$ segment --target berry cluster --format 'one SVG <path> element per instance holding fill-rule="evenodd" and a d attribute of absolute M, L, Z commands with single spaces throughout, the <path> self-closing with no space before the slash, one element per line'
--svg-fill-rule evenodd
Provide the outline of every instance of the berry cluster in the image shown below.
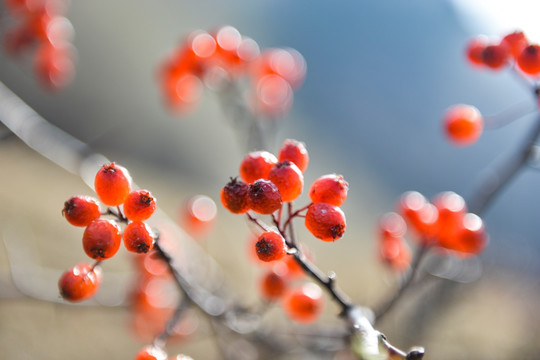
<path fill-rule="evenodd" d="M 65 17 L 66 1 L 62 0 L 4 0 L 4 4 L 10 15 L 17 20 L 17 24 L 4 35 L 4 47 L 7 53 L 13 56 L 18 56 L 28 49 L 36 47 L 33 64 L 36 76 L 41 85 L 50 90 L 56 90 L 66 85 L 72 80 L 74 73 L 74 52 L 71 42 L 73 35 L 73 28 L 69 20 Z"/>
<path fill-rule="evenodd" d="M 236 81 L 243 77 L 249 78 L 251 103 L 254 113 L 273 116 L 285 114 L 293 103 L 293 91 L 302 84 L 306 70 L 306 64 L 304 58 L 295 49 L 269 49 L 261 52 L 258 45 L 253 39 L 244 36 L 235 28 L 231 26 L 224 26 L 210 33 L 200 30 L 191 33 L 165 62 L 160 71 L 160 77 L 161 89 L 167 103 L 174 110 L 184 111 L 193 109 L 202 96 L 203 82 L 213 87 L 224 81 Z"/>
<path fill-rule="evenodd" d="M 156 236 L 150 228 L 144 221 L 152 215 L 156 208 L 156 200 L 149 191 L 141 189 L 132 190 L 132 180 L 128 171 L 123 167 L 114 163 L 110 163 L 102 166 L 96 175 L 94 183 L 95 191 L 101 203 L 117 209 L 108 208 L 107 212 L 102 213 L 98 201 L 93 197 L 81 195 L 72 197 L 65 202 L 62 213 L 68 222 L 74 226 L 85 227 L 82 240 L 83 249 L 88 256 L 96 261 L 95 265 L 80 264 L 64 273 L 59 282 L 60 292 L 63 298 L 69 301 L 80 301 L 90 298 L 96 291 L 100 282 L 97 265 L 103 260 L 108 259 L 115 255 L 119 249 L 122 239 L 127 250 L 136 253 L 146 253 L 152 249 Z M 127 224 L 122 232 L 118 222 Z M 117 219 L 106 219 L 105 215 L 112 215 Z"/>
<path fill-rule="evenodd" d="M 397 205 L 397 212 L 391 212 L 384 215 L 379 223 L 379 240 L 380 256 L 382 260 L 393 268 L 399 270 L 405 270 L 409 266 L 411 258 L 410 250 L 403 239 L 409 227 L 416 237 L 418 244 L 422 247 L 436 247 L 462 257 L 477 255 L 484 249 L 487 243 L 487 236 L 482 219 L 475 214 L 467 212 L 467 207 L 463 198 L 459 195 L 450 191 L 439 193 L 429 202 L 421 193 L 414 191 L 408 191 L 401 196 Z"/>
<path fill-rule="evenodd" d="M 303 174 L 309 164 L 309 156 L 304 144 L 295 140 L 286 139 L 280 149 L 278 156 L 266 151 L 256 151 L 248 153 L 241 162 L 239 169 L 240 178 L 232 178 L 221 190 L 220 198 L 224 207 L 234 214 L 246 213 L 249 219 L 257 224 L 262 231 L 251 244 L 251 250 L 261 263 L 270 263 L 269 269 L 261 279 L 261 295 L 268 301 L 281 300 L 284 309 L 292 319 L 302 322 L 310 322 L 315 320 L 323 307 L 322 291 L 316 284 L 308 282 L 299 287 L 291 287 L 292 280 L 305 274 L 305 263 L 310 256 L 305 246 L 296 243 L 292 229 L 292 220 L 297 217 L 303 217 L 306 228 L 318 239 L 329 242 L 342 238 L 346 228 L 345 216 L 340 207 L 347 198 L 348 184 L 341 175 L 333 174 L 324 175 L 314 181 L 309 190 L 310 204 L 293 211 L 293 203 L 302 193 L 304 185 Z M 270 227 L 258 219 L 255 214 L 271 215 L 274 227 Z M 289 211 L 287 216 L 283 216 L 285 210 Z"/>

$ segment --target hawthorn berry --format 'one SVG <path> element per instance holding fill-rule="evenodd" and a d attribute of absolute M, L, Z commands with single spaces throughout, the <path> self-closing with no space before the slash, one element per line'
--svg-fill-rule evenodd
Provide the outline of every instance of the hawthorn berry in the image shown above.
<path fill-rule="evenodd" d="M 416 191 L 408 191 L 401 195 L 397 206 L 397 210 L 403 217 L 413 230 L 417 233 L 419 242 L 427 244 L 433 240 L 435 223 L 438 217 L 438 212 L 435 206 L 428 201 L 422 194 Z"/>
<path fill-rule="evenodd" d="M 328 174 L 320 177 L 313 182 L 310 188 L 309 194 L 310 198 L 313 203 L 328 203 L 337 206 L 341 206 L 345 201 L 347 196 L 349 185 L 344 179 L 342 175 L 334 174 Z"/>
<path fill-rule="evenodd" d="M 466 50 L 466 54 L 467 58 L 471 64 L 478 66 L 485 66 L 484 62 L 483 53 L 487 45 L 488 41 L 487 37 L 481 35 L 471 39 L 467 45 Z"/>
<path fill-rule="evenodd" d="M 518 68 L 526 74 L 533 76 L 540 75 L 540 45 L 535 44 L 531 44 L 525 47 L 524 47 L 516 59 Z"/>
<path fill-rule="evenodd" d="M 436 234 L 438 242 L 445 242 L 447 238 L 452 237 L 455 232 L 460 226 L 467 211 L 467 207 L 463 198 L 454 192 L 450 191 L 446 191 L 436 195 L 432 201 L 433 205 L 436 207 L 438 214 L 437 220 L 434 225 L 434 230 Z"/>
<path fill-rule="evenodd" d="M 139 351 L 136 356 L 134 360 L 166 360 L 167 358 L 167 354 L 161 349 L 154 346 L 147 346 Z"/>
<path fill-rule="evenodd" d="M 279 162 L 290 161 L 294 163 L 300 170 L 303 173 L 306 169 L 309 163 L 309 156 L 306 148 L 304 143 L 293 139 L 286 139 L 279 150 L 278 157 Z"/>
<path fill-rule="evenodd" d="M 232 178 L 222 189 L 220 193 L 220 198 L 221 202 L 226 209 L 235 214 L 239 214 L 247 212 L 249 210 L 248 197 L 249 186 L 241 180 L 237 178 Z"/>
<path fill-rule="evenodd" d="M 282 263 L 278 263 L 273 267 L 261 277 L 259 289 L 263 298 L 269 301 L 274 301 L 282 297 L 287 289 L 288 283 L 287 271 L 287 267 Z"/>
<path fill-rule="evenodd" d="M 267 262 L 279 260 L 285 256 L 287 252 L 287 247 L 284 239 L 282 235 L 274 231 L 266 231 L 259 236 L 257 242 L 255 243 L 256 251 L 258 258 L 263 261 Z"/>
<path fill-rule="evenodd" d="M 58 285 L 61 296 L 66 300 L 72 302 L 76 302 L 85 300 L 93 296 L 96 292 L 101 282 L 101 272 L 99 267 L 94 267 L 85 263 L 80 263 L 71 268 L 63 273 L 59 280 Z"/>
<path fill-rule="evenodd" d="M 283 300 L 282 305 L 287 315 L 293 320 L 302 323 L 309 323 L 315 321 L 323 310 L 324 301 L 322 291 L 320 287 L 313 283 L 306 283 L 299 288 L 293 290 L 286 294 Z"/>
<path fill-rule="evenodd" d="M 410 249 L 407 245 L 402 238 L 392 237 L 388 237 L 381 240 L 379 246 L 380 250 L 380 257 L 383 262 L 391 268 L 401 272 L 405 271 L 409 267 L 411 262 L 412 256 Z"/>
<path fill-rule="evenodd" d="M 447 110 L 444 116 L 444 129 L 449 140 L 457 146 L 467 146 L 477 141 L 483 130 L 483 120 L 481 115 L 477 108 L 470 105 L 459 104 L 451 107 Z"/>
<path fill-rule="evenodd" d="M 285 161 L 283 162 L 278 162 L 271 170 L 268 176 L 268 180 L 269 180 L 276 185 L 284 202 L 290 202 L 296 199 L 302 193 L 304 182 L 304 178 L 302 173 L 298 167 L 293 163 L 289 161 Z"/>
<path fill-rule="evenodd" d="M 217 210 L 215 202 L 209 197 L 205 195 L 196 195 L 186 200 L 181 208 L 180 215 L 180 219 L 184 229 L 194 237 L 200 237 L 210 232 L 216 220 Z"/>
<path fill-rule="evenodd" d="M 247 154 L 243 159 L 240 165 L 239 173 L 243 181 L 249 184 L 259 179 L 267 179 L 269 173 L 272 168 L 277 162 L 277 158 L 272 154 L 266 151 L 255 151 Z"/>
<path fill-rule="evenodd" d="M 156 203 L 156 199 L 148 190 L 140 189 L 138 190 L 130 191 L 123 205 L 124 215 L 129 219 L 133 221 L 143 221 L 148 219 L 155 211 L 157 206 Z"/>
<path fill-rule="evenodd" d="M 154 241 L 154 237 L 151 230 L 148 225 L 143 222 L 139 221 L 135 221 L 128 224 L 125 228 L 123 234 L 123 241 L 125 246 L 128 251 L 138 253 L 146 253 L 150 251 L 153 247 Z"/>
<path fill-rule="evenodd" d="M 407 230 L 407 226 L 405 221 L 402 216 L 394 212 L 390 212 L 383 215 L 379 221 L 379 225 L 380 237 L 383 238 L 392 237 L 399 238 L 404 236 Z"/>
<path fill-rule="evenodd" d="M 463 217 L 461 222 L 456 227 L 451 236 L 442 237 L 439 244 L 443 248 L 455 251 L 465 256 L 470 255 L 476 255 L 483 251 L 487 243 L 487 236 L 483 222 L 481 218 L 475 214 L 471 213 L 467 213 Z"/>
<path fill-rule="evenodd" d="M 261 113 L 268 116 L 281 116 L 288 112 L 293 102 L 293 89 L 289 83 L 279 75 L 269 74 L 258 79 L 255 83 L 255 108 Z"/>
<path fill-rule="evenodd" d="M 94 259 L 99 260 L 107 259 L 115 255 L 119 248 L 121 243 L 121 232 L 119 226 L 113 220 L 105 219 L 96 219 L 87 226 L 84 232 L 82 241 L 84 250 L 88 256 Z"/>
<path fill-rule="evenodd" d="M 276 185 L 270 181 L 265 179 L 259 179 L 249 185 L 248 192 L 248 203 L 250 208 L 254 211 L 260 214 L 271 214 L 282 206 L 282 199 L 279 191 Z"/>
<path fill-rule="evenodd" d="M 507 48 L 504 44 L 489 44 L 482 50 L 482 59 L 484 64 L 488 67 L 494 70 L 498 70 L 505 66 L 508 62 L 508 58 L 509 54 Z"/>
<path fill-rule="evenodd" d="M 501 44 L 504 44 L 507 48 L 509 53 L 515 58 L 520 54 L 523 49 L 529 44 L 528 40 L 523 31 L 517 30 L 504 36 L 502 40 L 501 39 Z"/>
<path fill-rule="evenodd" d="M 313 235 L 321 240 L 329 242 L 334 241 L 342 237 L 346 228 L 346 222 L 344 213 L 339 207 L 326 203 L 315 203 L 310 205 L 307 211 L 305 219 L 305 226 Z"/>
<path fill-rule="evenodd" d="M 89 196 L 80 195 L 78 196 L 74 196 L 65 202 L 62 212 L 63 215 L 69 223 L 75 226 L 84 227 L 89 225 L 94 220 L 98 219 L 101 215 L 100 207 L 96 199 Z"/>
<path fill-rule="evenodd" d="M 109 206 L 117 206 L 123 203 L 128 196 L 131 190 L 132 179 L 127 169 L 113 162 L 108 164 L 103 165 L 96 175 L 94 183 L 94 187 L 97 194 L 102 203 Z"/>

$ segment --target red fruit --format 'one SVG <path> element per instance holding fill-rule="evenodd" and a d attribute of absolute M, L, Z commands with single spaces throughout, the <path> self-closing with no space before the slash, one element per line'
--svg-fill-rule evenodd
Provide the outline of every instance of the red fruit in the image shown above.
<path fill-rule="evenodd" d="M 131 190 L 132 179 L 127 169 L 114 163 L 112 163 L 103 165 L 96 175 L 94 183 L 95 190 L 102 203 L 109 206 L 117 206 L 123 203 L 126 199 Z"/>
<path fill-rule="evenodd" d="M 181 222 L 185 230 L 191 235 L 195 237 L 200 237 L 210 232 L 216 220 L 217 210 L 216 204 L 210 197 L 203 195 L 197 195 L 188 199 L 182 207 L 180 216 L 181 218 Z"/>
<path fill-rule="evenodd" d="M 519 69 L 525 73 L 529 75 L 535 76 L 540 74 L 540 45 L 532 44 L 525 47 L 520 53 L 517 58 L 517 64 Z"/>
<path fill-rule="evenodd" d="M 251 183 L 259 179 L 267 179 L 269 173 L 272 168 L 277 162 L 277 158 L 272 154 L 266 151 L 254 151 L 246 155 L 242 161 L 239 170 L 241 178 L 247 183 Z"/>
<path fill-rule="evenodd" d="M 528 40 L 525 35 L 522 31 L 515 31 L 508 34 L 501 39 L 501 44 L 504 44 L 507 48 L 509 52 L 513 57 L 517 57 L 521 52 L 528 44 Z"/>
<path fill-rule="evenodd" d="M 166 360 L 167 358 L 167 354 L 161 349 L 154 346 L 147 346 L 138 352 L 134 360 Z"/>
<path fill-rule="evenodd" d="M 425 197 L 420 193 L 416 191 L 410 191 L 405 193 L 401 196 L 397 206 L 397 210 L 417 234 L 419 242 L 426 244 L 434 240 L 434 228 L 438 215 L 437 210 L 433 204 L 429 203 Z"/>
<path fill-rule="evenodd" d="M 308 208 L 305 219 L 305 225 L 310 232 L 316 237 L 324 241 L 334 241 L 342 237 L 346 228 L 346 222 L 344 213 L 339 207 L 326 203 L 314 203 Z"/>
<path fill-rule="evenodd" d="M 80 263 L 63 273 L 59 280 L 58 284 L 61 296 L 67 301 L 76 302 L 90 298 L 95 294 L 101 282 L 101 272 L 99 267 L 92 267 L 90 264 Z"/>
<path fill-rule="evenodd" d="M 402 216 L 394 212 L 390 212 L 383 215 L 379 221 L 379 225 L 380 237 L 383 238 L 391 237 L 400 238 L 404 236 L 407 230 L 407 226 L 405 221 Z"/>
<path fill-rule="evenodd" d="M 255 108 L 262 114 L 268 116 L 282 116 L 288 112 L 293 102 L 293 89 L 289 83 L 279 75 L 270 74 L 257 79 L 255 86 Z"/>
<path fill-rule="evenodd" d="M 231 26 L 224 26 L 215 32 L 215 37 L 217 45 L 216 54 L 226 71 L 227 70 L 231 70 L 231 67 L 235 67 L 240 63 L 240 59 L 238 56 L 238 50 L 242 42 L 242 37 L 239 31 L 235 28 Z"/>
<path fill-rule="evenodd" d="M 309 195 L 313 203 L 328 203 L 337 206 L 341 206 L 345 201 L 347 196 L 349 185 L 344 179 L 342 175 L 334 174 L 329 174 L 320 177 L 312 183 L 309 193 Z"/>
<path fill-rule="evenodd" d="M 284 202 L 290 202 L 296 199 L 301 193 L 303 189 L 304 181 L 303 175 L 299 168 L 293 163 L 289 161 L 282 162 L 278 162 L 271 170 L 268 176 L 269 180 L 276 185 Z"/>
<path fill-rule="evenodd" d="M 165 75 L 162 81 L 162 90 L 168 105 L 172 110 L 185 113 L 193 110 L 201 98 L 203 93 L 203 85 L 200 79 L 192 73 L 188 72 L 175 73 L 177 72 Z"/>
<path fill-rule="evenodd" d="M 154 237 L 151 230 L 148 225 L 144 223 L 139 221 L 129 223 L 124 229 L 123 238 L 124 244 L 127 250 L 131 252 L 140 253 L 146 253 L 153 248 L 154 241 Z"/>
<path fill-rule="evenodd" d="M 129 219 L 133 221 L 143 221 L 148 219 L 155 211 L 157 206 L 156 202 L 156 198 L 148 191 L 143 189 L 138 189 L 140 190 L 135 190 L 129 193 L 124 203 L 123 208 L 125 216 Z"/>
<path fill-rule="evenodd" d="M 305 172 L 309 162 L 309 156 L 306 148 L 304 143 L 296 140 L 290 139 L 286 139 L 280 149 L 278 154 L 278 158 L 279 162 L 290 161 L 294 163 L 299 168 L 302 173 Z"/>
<path fill-rule="evenodd" d="M 266 75 L 276 75 L 284 79 L 291 87 L 295 89 L 299 88 L 305 78 L 306 70 L 307 69 L 305 60 L 299 52 L 290 48 L 277 48 L 265 50 L 261 55 L 260 60 L 255 67 L 255 77 L 260 78 Z"/>
<path fill-rule="evenodd" d="M 97 219 L 90 223 L 86 228 L 83 235 L 83 247 L 87 255 L 92 258 L 98 260 L 108 259 L 109 258 L 116 254 L 120 246 L 121 240 L 121 232 L 119 226 L 114 221 L 106 219 Z"/>
<path fill-rule="evenodd" d="M 80 195 L 78 196 L 74 196 L 64 203 L 62 214 L 71 225 L 83 227 L 87 226 L 94 220 L 98 219 L 101 215 L 101 211 L 97 200 L 89 196 Z"/>
<path fill-rule="evenodd" d="M 380 256 L 382 261 L 393 269 L 404 272 L 410 265 L 412 257 L 411 251 L 402 238 L 387 237 L 380 242 Z"/>
<path fill-rule="evenodd" d="M 483 54 L 484 50 L 487 45 L 488 41 L 487 37 L 483 36 L 478 36 L 470 40 L 466 48 L 466 54 L 467 58 L 473 65 L 480 66 L 485 66 L 484 61 Z"/>
<path fill-rule="evenodd" d="M 505 66 L 508 62 L 508 58 L 509 54 L 506 45 L 502 44 L 488 44 L 483 50 L 482 55 L 483 63 L 490 68 L 494 70 L 498 70 Z"/>
<path fill-rule="evenodd" d="M 432 202 L 437 209 L 438 213 L 438 217 L 434 227 L 434 230 L 437 236 L 439 242 L 446 242 L 449 238 L 453 237 L 458 228 L 460 228 L 467 210 L 466 204 L 463 198 L 459 195 L 451 191 L 447 191 L 436 195 Z"/>
<path fill-rule="evenodd" d="M 282 199 L 277 186 L 270 181 L 263 179 L 259 179 L 249 185 L 248 194 L 248 203 L 250 208 L 254 211 L 260 214 L 271 214 L 282 206 Z"/>
<path fill-rule="evenodd" d="M 231 178 L 231 179 L 220 192 L 220 198 L 221 202 L 226 209 L 235 214 L 239 214 L 247 212 L 249 209 L 248 198 L 248 194 L 249 186 L 241 180 L 235 178 Z"/>
<path fill-rule="evenodd" d="M 56 46 L 46 42 L 39 47 L 35 55 L 34 62 L 34 70 L 41 84 L 51 90 L 56 90 L 62 88 L 72 81 L 74 74 L 74 67 L 72 50 L 70 46 L 66 44 L 60 44 Z"/>
<path fill-rule="evenodd" d="M 468 212 L 462 219 L 461 223 L 459 223 L 452 236 L 445 237 L 441 238 L 440 245 L 441 247 L 461 253 L 463 255 L 476 255 L 483 251 L 487 243 L 487 237 L 482 219 L 478 216 Z"/>
<path fill-rule="evenodd" d="M 267 262 L 279 260 L 285 256 L 287 252 L 287 247 L 284 239 L 281 234 L 274 231 L 268 231 L 261 234 L 255 244 L 256 250 L 257 255 L 260 260 Z"/>
<path fill-rule="evenodd" d="M 466 146 L 476 142 L 482 133 L 483 129 L 483 119 L 478 109 L 473 106 L 460 104 L 453 106 L 447 110 L 444 116 L 444 128 L 447 136 L 451 142 L 458 146 Z"/>
<path fill-rule="evenodd" d="M 277 263 L 272 269 L 264 274 L 260 281 L 260 291 L 263 298 L 269 301 L 273 301 L 277 300 L 283 296 L 287 288 L 288 284 L 287 271 L 287 267 L 282 263 Z"/>
<path fill-rule="evenodd" d="M 323 306 L 324 304 L 322 291 L 319 286 L 313 283 L 306 283 L 301 287 L 293 290 L 286 295 L 282 304 L 285 311 L 292 320 L 303 323 L 309 323 L 315 321 L 323 310 Z"/>

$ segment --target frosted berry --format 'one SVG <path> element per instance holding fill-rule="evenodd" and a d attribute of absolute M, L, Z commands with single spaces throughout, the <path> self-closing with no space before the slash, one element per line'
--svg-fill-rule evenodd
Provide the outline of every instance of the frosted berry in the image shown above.
<path fill-rule="evenodd" d="M 250 208 L 254 211 L 260 214 L 270 214 L 279 209 L 282 205 L 282 199 L 277 186 L 270 181 L 263 179 L 259 179 L 249 185 L 248 194 L 248 203 Z"/>
<path fill-rule="evenodd" d="M 341 206 L 345 201 L 347 196 L 349 185 L 344 179 L 342 175 L 334 174 L 329 174 L 320 177 L 313 182 L 310 188 L 309 195 L 313 203 L 328 203 L 337 206 Z"/>
<path fill-rule="evenodd" d="M 470 105 L 459 104 L 453 106 L 447 110 L 444 116 L 444 129 L 449 140 L 456 145 L 461 146 L 469 145 L 477 141 L 483 130 L 483 120 L 481 115 L 477 108 Z"/>
<path fill-rule="evenodd" d="M 115 255 L 119 248 L 121 243 L 121 234 L 119 226 L 114 221 L 106 219 L 97 219 L 90 223 L 86 228 L 83 235 L 83 248 L 88 256 L 94 259 L 101 260 L 109 258 Z"/>
<path fill-rule="evenodd" d="M 98 219 L 101 215 L 101 211 L 97 200 L 89 196 L 78 195 L 80 196 L 74 196 L 64 203 L 64 207 L 62 213 L 68 222 L 73 225 L 83 227 L 87 226 L 94 220 Z"/>
<path fill-rule="evenodd" d="M 134 360 L 166 360 L 167 358 L 167 354 L 162 350 L 161 349 L 154 346 L 147 346 L 139 351 L 136 356 Z"/>
<path fill-rule="evenodd" d="M 306 169 L 309 163 L 309 156 L 306 148 L 304 143 L 293 139 L 286 139 L 282 145 L 279 151 L 278 156 L 278 161 L 282 162 L 287 160 L 293 162 L 300 170 L 303 173 Z"/>
<path fill-rule="evenodd" d="M 346 228 L 346 222 L 344 213 L 339 207 L 326 203 L 313 203 L 308 209 L 305 219 L 305 225 L 310 232 L 316 237 L 324 241 L 334 241 L 342 237 Z"/>
<path fill-rule="evenodd" d="M 522 50 L 516 59 L 517 61 L 518 68 L 526 74 L 530 75 L 535 76 L 540 74 L 540 45 L 535 44 L 531 44 L 522 49 Z"/>
<path fill-rule="evenodd" d="M 139 253 L 146 253 L 152 249 L 154 242 L 154 238 L 151 230 L 148 225 L 144 223 L 139 221 L 135 221 L 128 224 L 125 228 L 123 234 L 123 238 L 124 244 L 127 250 L 132 252 Z"/>
<path fill-rule="evenodd" d="M 287 271 L 287 267 L 282 263 L 277 263 L 271 270 L 265 273 L 262 277 L 260 281 L 260 291 L 263 298 L 270 301 L 274 301 L 282 297 L 287 289 L 288 284 Z"/>
<path fill-rule="evenodd" d="M 301 287 L 293 290 L 287 294 L 286 294 L 282 304 L 286 313 L 292 320 L 303 323 L 309 323 L 315 321 L 323 310 L 324 303 L 322 291 L 320 287 L 313 283 L 306 283 Z"/>
<path fill-rule="evenodd" d="M 239 172 L 242 179 L 244 181 L 247 183 L 251 183 L 259 179 L 267 179 L 269 173 L 272 168 L 277 162 L 277 158 L 272 154 L 266 151 L 255 151 L 247 154 L 244 158 L 241 163 Z"/>
<path fill-rule="evenodd" d="M 296 199 L 302 193 L 304 182 L 304 178 L 302 173 L 298 167 L 293 163 L 289 161 L 282 162 L 278 162 L 271 170 L 268 176 L 269 180 L 276 185 L 284 202 L 290 202 Z"/>
<path fill-rule="evenodd" d="M 149 218 L 153 214 L 157 207 L 156 200 L 148 190 L 141 189 L 130 192 L 125 201 L 123 207 L 124 213 L 127 218 L 133 221 L 143 221 Z"/>
<path fill-rule="evenodd" d="M 95 190 L 102 203 L 109 206 L 117 206 L 123 203 L 126 199 L 131 190 L 132 179 L 128 171 L 123 167 L 114 163 L 112 163 L 103 165 L 96 175 L 94 183 Z"/>
<path fill-rule="evenodd" d="M 268 231 L 261 234 L 255 244 L 257 257 L 261 260 L 267 262 L 279 260 L 285 256 L 287 252 L 287 247 L 284 239 L 281 234 L 274 231 Z"/>
<path fill-rule="evenodd" d="M 98 267 L 92 267 L 91 265 L 84 263 L 80 263 L 63 273 L 59 280 L 58 284 L 61 296 L 66 300 L 72 302 L 82 301 L 91 297 L 95 294 L 101 282 L 101 273 Z"/>
<path fill-rule="evenodd" d="M 241 180 L 237 178 L 232 178 L 222 189 L 220 193 L 220 198 L 221 202 L 226 209 L 235 214 L 239 214 L 247 212 L 249 210 L 248 197 L 248 192 L 249 186 Z"/>

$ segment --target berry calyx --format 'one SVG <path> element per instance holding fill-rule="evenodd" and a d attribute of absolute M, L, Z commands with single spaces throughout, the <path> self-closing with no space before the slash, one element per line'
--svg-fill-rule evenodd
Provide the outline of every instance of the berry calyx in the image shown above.
<path fill-rule="evenodd" d="M 98 219 L 91 222 L 86 228 L 84 232 L 82 241 L 84 250 L 88 256 L 94 259 L 99 260 L 107 259 L 115 255 L 120 246 L 121 240 L 121 232 L 119 226 L 113 220 L 105 219 Z"/>
<path fill-rule="evenodd" d="M 525 47 L 524 47 L 516 59 L 518 68 L 526 74 L 533 76 L 540 75 L 540 45 L 535 44 L 531 44 Z"/>
<path fill-rule="evenodd" d="M 342 237 L 346 228 L 346 222 L 344 213 L 339 207 L 326 203 L 314 203 L 308 208 L 305 219 L 305 226 L 313 235 L 321 240 L 329 242 L 334 241 Z"/>
<path fill-rule="evenodd" d="M 304 143 L 293 139 L 286 139 L 279 150 L 278 157 L 279 162 L 290 161 L 294 163 L 300 170 L 303 173 L 306 169 L 309 163 L 309 156 L 306 148 Z"/>
<path fill-rule="evenodd" d="M 249 186 L 241 180 L 236 178 L 232 178 L 222 189 L 220 193 L 220 198 L 221 202 L 226 209 L 235 214 L 239 214 L 247 212 L 249 209 L 248 198 L 248 194 Z"/>
<path fill-rule="evenodd" d="M 58 285 L 61 296 L 66 300 L 72 302 L 76 302 L 85 300 L 93 296 L 96 292 L 101 282 L 101 272 L 99 267 L 92 267 L 91 265 L 84 263 L 80 263 L 71 268 L 63 273 L 59 280 Z"/>
<path fill-rule="evenodd" d="M 259 179 L 249 185 L 248 192 L 248 203 L 250 208 L 254 211 L 260 214 L 271 214 L 282 206 L 282 199 L 277 186 L 270 181 L 265 179 Z"/>
<path fill-rule="evenodd" d="M 146 253 L 150 251 L 153 247 L 154 243 L 154 237 L 150 228 L 148 225 L 139 221 L 128 223 L 128 225 L 125 228 L 123 234 L 123 241 L 125 246 L 128 251 L 138 253 Z"/>
<path fill-rule="evenodd" d="M 470 105 L 459 104 L 453 106 L 447 110 L 444 116 L 444 129 L 449 140 L 457 146 L 466 146 L 476 142 L 482 133 L 483 129 L 483 120 L 481 115 L 477 108 Z"/>
<path fill-rule="evenodd" d="M 112 163 L 103 165 L 96 175 L 94 183 L 94 187 L 97 194 L 102 203 L 109 206 L 117 206 L 123 203 L 126 199 L 131 190 L 132 179 L 127 169 L 114 163 Z"/>
<path fill-rule="evenodd" d="M 313 283 L 306 283 L 301 287 L 293 290 L 287 294 L 286 294 L 282 304 L 287 315 L 293 320 L 302 323 L 310 323 L 316 320 L 322 311 L 324 303 L 322 291 L 320 287 Z"/>
<path fill-rule="evenodd" d="M 342 175 L 334 174 L 328 174 L 320 177 L 313 182 L 310 188 L 309 194 L 310 198 L 313 203 L 328 203 L 337 206 L 341 206 L 345 201 L 347 196 L 349 185 L 344 179 Z"/>
<path fill-rule="evenodd" d="M 129 193 L 124 203 L 123 208 L 125 216 L 129 219 L 133 221 L 142 221 L 146 220 L 153 214 L 157 207 L 156 200 L 149 191 L 142 189 L 138 189 L 140 190 L 135 190 Z"/>
<path fill-rule="evenodd" d="M 98 219 L 101 215 L 101 211 L 97 200 L 89 196 L 80 195 L 78 196 L 74 196 L 65 202 L 62 212 L 63 215 L 69 223 L 75 226 L 84 227 L 89 225 L 94 220 Z"/>
<path fill-rule="evenodd" d="M 296 199 L 302 193 L 304 182 L 304 178 L 302 173 L 298 167 L 293 163 L 289 161 L 282 162 L 278 162 L 271 170 L 268 176 L 269 180 L 276 185 L 284 202 L 290 202 Z"/>
<path fill-rule="evenodd" d="M 240 166 L 239 172 L 242 179 L 247 183 L 252 183 L 259 179 L 267 179 L 269 173 L 272 168 L 277 162 L 277 158 L 272 154 L 266 151 L 255 151 L 247 154 L 243 159 Z"/>
<path fill-rule="evenodd" d="M 279 260 L 285 256 L 287 252 L 287 247 L 284 239 L 281 234 L 274 231 L 266 231 L 259 236 L 257 241 L 255 244 L 256 249 L 256 253 L 259 259 L 266 262 L 274 261 Z"/>

